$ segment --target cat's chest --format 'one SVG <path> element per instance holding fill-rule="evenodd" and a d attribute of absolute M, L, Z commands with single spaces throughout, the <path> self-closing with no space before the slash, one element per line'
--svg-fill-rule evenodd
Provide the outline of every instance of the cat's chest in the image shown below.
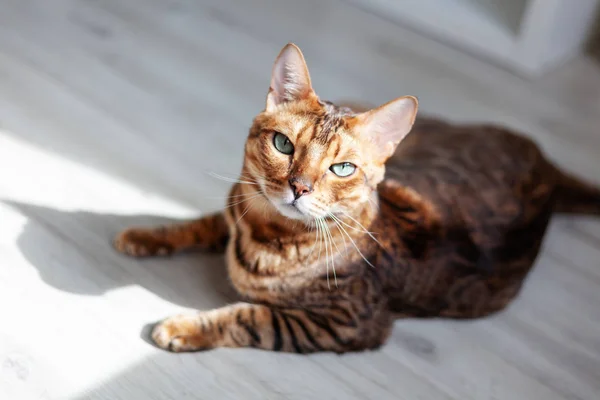
<path fill-rule="evenodd" d="M 268 240 L 256 240 L 251 231 L 237 230 L 231 236 L 227 251 L 227 258 L 228 270 L 231 282 L 240 294 L 255 301 L 275 302 L 279 299 L 286 298 L 298 292 L 307 285 L 311 278 L 310 267 L 312 260 L 310 256 L 311 245 L 298 240 L 275 238 Z"/>

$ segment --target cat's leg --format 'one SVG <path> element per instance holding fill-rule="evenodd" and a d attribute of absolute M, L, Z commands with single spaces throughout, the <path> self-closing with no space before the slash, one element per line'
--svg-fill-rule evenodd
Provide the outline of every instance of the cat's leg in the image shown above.
<path fill-rule="evenodd" d="M 370 309 L 356 314 L 349 308 L 335 306 L 317 309 L 291 308 L 272 308 L 268 306 L 243 303 L 238 303 L 233 305 L 205 312 L 195 312 L 171 317 L 157 324 L 153 329 L 152 338 L 159 347 L 176 352 L 204 350 L 219 347 L 251 347 L 274 351 L 305 353 L 325 351 L 343 352 L 377 348 L 387 339 L 392 325 L 391 315 L 382 307 L 369 307 Z"/>
<path fill-rule="evenodd" d="M 118 234 L 114 241 L 114 245 L 119 252 L 138 257 L 158 255 L 166 255 L 193 247 L 205 250 L 221 252 L 225 249 L 228 237 L 228 228 L 222 213 L 215 213 L 190 222 L 150 228 L 134 228 L 128 229 Z"/>

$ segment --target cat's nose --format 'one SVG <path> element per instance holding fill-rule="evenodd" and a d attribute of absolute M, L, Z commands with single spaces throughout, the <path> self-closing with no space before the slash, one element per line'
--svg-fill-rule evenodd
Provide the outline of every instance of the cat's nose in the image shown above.
<path fill-rule="evenodd" d="M 302 178 L 293 178 L 289 180 L 289 183 L 296 199 L 300 198 L 303 195 L 311 193 L 313 190 L 312 184 L 308 181 Z"/>

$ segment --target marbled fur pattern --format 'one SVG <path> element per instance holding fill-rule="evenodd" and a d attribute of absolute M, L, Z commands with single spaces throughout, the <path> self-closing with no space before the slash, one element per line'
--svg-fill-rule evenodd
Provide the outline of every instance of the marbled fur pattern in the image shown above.
<path fill-rule="evenodd" d="M 386 341 L 396 317 L 478 318 L 504 309 L 519 291 L 538 254 L 549 219 L 554 212 L 600 214 L 600 191 L 557 170 L 531 140 L 500 127 L 479 125 L 453 125 L 437 120 L 419 119 L 385 165 L 360 128 L 359 112 L 324 102 L 294 86 L 301 98 L 287 98 L 274 112 L 265 111 L 255 118 L 246 143 L 245 161 L 239 182 L 232 187 L 226 211 L 179 226 L 127 230 L 116 238 L 116 249 L 133 256 L 162 255 L 196 247 L 211 250 L 225 250 L 230 280 L 244 301 L 219 309 L 175 316 L 156 325 L 152 338 L 160 347 L 174 351 L 192 351 L 221 347 L 249 347 L 303 353 L 322 351 L 346 352 L 377 348 Z M 342 204 L 346 214 L 337 214 L 338 224 L 328 216 L 323 219 L 331 231 L 326 243 L 309 222 L 283 216 L 272 203 L 291 176 L 301 176 L 315 185 L 315 216 L 320 209 Z M 327 166 L 340 158 L 351 158 L 361 169 L 348 180 L 327 176 Z M 291 137 L 298 153 L 288 159 L 272 151 L 272 134 L 278 130 Z"/>

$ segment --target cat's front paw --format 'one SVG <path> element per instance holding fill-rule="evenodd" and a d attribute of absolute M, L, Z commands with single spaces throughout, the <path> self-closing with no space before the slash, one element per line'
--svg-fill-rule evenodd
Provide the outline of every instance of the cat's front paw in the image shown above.
<path fill-rule="evenodd" d="M 172 245 L 158 235 L 156 231 L 145 229 L 134 229 L 136 228 L 126 230 L 117 235 L 114 240 L 114 246 L 119 252 L 135 257 L 156 256 L 154 255 L 164 256 L 172 254 L 174 250 Z"/>
<path fill-rule="evenodd" d="M 184 352 L 204 350 L 214 346 L 210 339 L 211 333 L 206 331 L 206 326 L 200 313 L 192 313 L 188 314 L 183 314 L 168 318 L 154 326 L 151 336 L 155 344 L 160 348 L 174 352 Z"/>

